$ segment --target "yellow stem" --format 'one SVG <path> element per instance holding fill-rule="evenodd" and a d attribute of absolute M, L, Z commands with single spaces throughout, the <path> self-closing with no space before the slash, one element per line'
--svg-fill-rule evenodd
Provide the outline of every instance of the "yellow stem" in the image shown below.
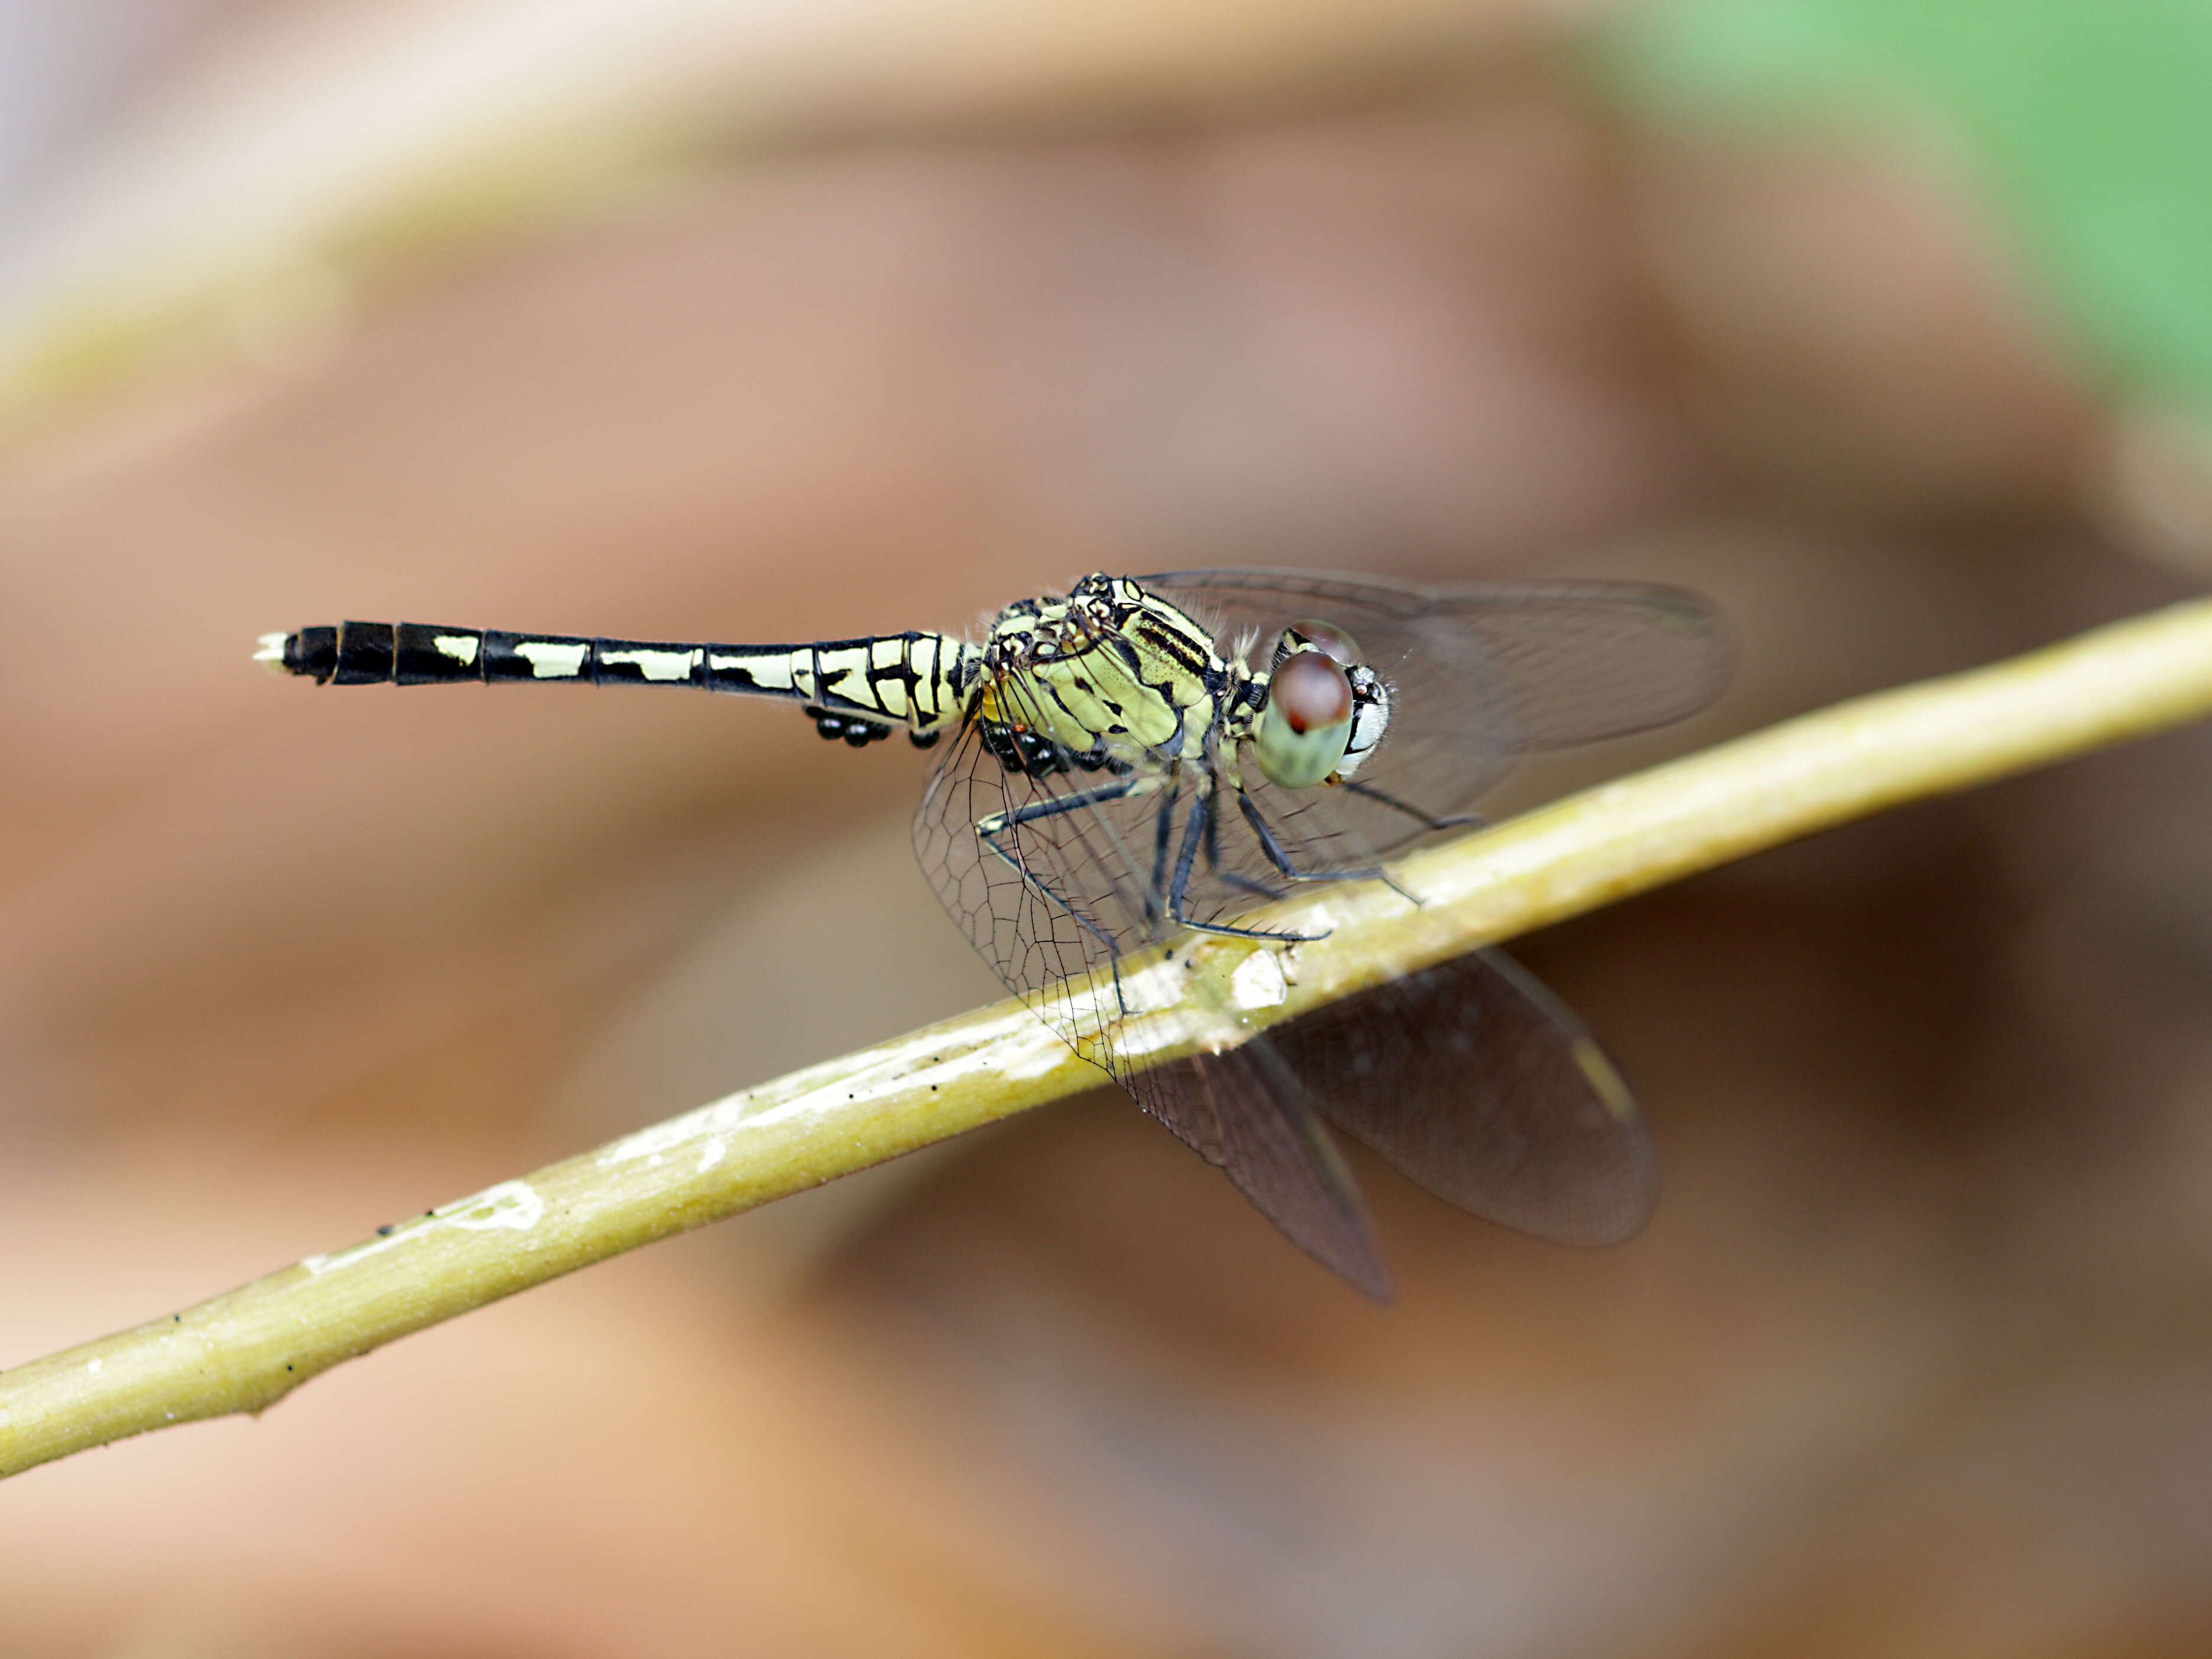
<path fill-rule="evenodd" d="M 1018 1002 L 1005 1002 L 779 1079 L 458 1201 L 379 1236 L 301 1262 L 179 1313 L 0 1373 L 0 1475 L 172 1423 L 266 1408 L 312 1376 L 404 1335 L 561 1274 L 1096 1085 L 1102 1079 Z M 1164 1056 L 1220 1045 L 1385 979 L 1903 801 L 1957 790 L 2212 714 L 2212 601 L 2193 601 L 1994 666 L 1852 702 L 1602 787 L 1405 860 L 1395 872 L 1419 908 L 1377 882 L 1331 885 L 1267 912 L 1271 921 L 1325 936 L 1296 947 L 1289 976 L 1235 976 L 1253 947 L 1215 941 L 1176 967 L 1176 999 L 1141 999 L 1123 1034 L 1127 1049 Z"/>

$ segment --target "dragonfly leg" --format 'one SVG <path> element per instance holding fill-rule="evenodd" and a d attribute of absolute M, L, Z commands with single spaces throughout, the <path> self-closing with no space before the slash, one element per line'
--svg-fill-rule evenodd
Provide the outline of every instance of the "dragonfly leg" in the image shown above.
<path fill-rule="evenodd" d="M 1279 930 L 1253 929 L 1196 921 L 1187 915 L 1183 907 L 1189 880 L 1200 844 L 1206 841 L 1215 803 L 1212 793 L 1200 794 L 1188 818 L 1172 886 L 1168 896 L 1169 918 L 1179 926 L 1210 934 L 1284 943 L 1308 942 L 1326 936 Z"/>
<path fill-rule="evenodd" d="M 1163 915 L 1162 896 L 1168 887 L 1170 850 L 1172 845 L 1175 815 L 1180 795 L 1181 780 L 1179 773 L 1171 775 L 1167 790 L 1156 817 L 1155 853 L 1153 867 L 1145 896 L 1146 921 L 1148 934 L 1156 931 Z"/>
<path fill-rule="evenodd" d="M 1271 865 L 1292 882 L 1328 882 L 1362 879 L 1379 879 L 1417 908 L 1422 901 L 1402 885 L 1382 866 L 1322 871 L 1303 871 L 1293 866 L 1285 849 L 1250 797 L 1239 791 L 1237 797 L 1240 809 Z"/>
<path fill-rule="evenodd" d="M 1103 805 L 1139 792 L 1147 780 L 1124 780 L 1042 801 L 1033 802 L 1007 812 L 992 814 L 975 823 L 975 833 L 986 847 L 1014 871 L 1030 890 L 1061 911 L 1099 943 L 1113 967 L 1117 1001 L 1125 1017 L 1128 1010 L 1121 998 L 1119 969 L 1120 951 L 1110 936 L 1069 900 L 1028 867 L 1024 862 L 1000 842 L 999 836 L 1024 825 Z"/>
<path fill-rule="evenodd" d="M 1219 845 L 1219 813 L 1209 812 L 1202 851 L 1209 873 L 1224 884 L 1235 890 L 1271 902 L 1279 901 L 1289 896 L 1289 890 L 1220 868 Z"/>
<path fill-rule="evenodd" d="M 1486 826 L 1489 820 L 1478 813 L 1437 817 L 1371 786 L 1354 781 L 1346 781 L 1339 787 L 1348 792 L 1391 808 L 1415 819 L 1430 830 L 1437 830 L 1454 828 Z"/>

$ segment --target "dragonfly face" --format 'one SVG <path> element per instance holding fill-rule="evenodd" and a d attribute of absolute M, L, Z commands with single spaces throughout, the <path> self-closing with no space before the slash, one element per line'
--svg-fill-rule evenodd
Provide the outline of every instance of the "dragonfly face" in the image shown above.
<path fill-rule="evenodd" d="M 1248 726 L 1261 772 L 1269 781 L 1290 789 L 1340 783 L 1350 778 L 1382 738 L 1389 721 L 1389 690 L 1372 670 L 1359 661 L 1349 638 L 1324 624 L 1310 622 L 1285 630 Z"/>
<path fill-rule="evenodd" d="M 915 823 L 915 851 L 939 898 L 1005 982 L 1063 1038 L 1234 1181 L 1291 1239 L 1371 1295 L 1388 1293 L 1370 1221 L 1323 1119 L 1364 1139 L 1405 1173 L 1459 1206 L 1547 1237 L 1601 1243 L 1634 1231 L 1652 1198 L 1652 1161 L 1625 1084 L 1581 1024 L 1508 959 L 1489 951 L 1414 973 L 1221 1052 L 1153 1066 L 1128 1051 L 1121 966 L 1140 951 L 1214 938 L 1249 957 L 1297 943 L 1241 919 L 1303 884 L 1382 876 L 1389 855 L 1453 827 L 1519 754 L 1649 728 L 1699 708 L 1724 682 L 1731 653 L 1714 611 L 1695 595 L 1630 584 L 1524 584 L 1441 588 L 1296 571 L 1222 569 L 1082 579 L 1067 593 L 1009 605 L 980 646 L 927 631 L 792 645 L 678 644 L 358 623 L 264 637 L 261 659 L 280 671 L 343 684 L 560 679 L 670 684 L 801 702 L 823 734 L 862 748 L 902 726 L 921 748 L 945 743 Z M 1273 642 L 1264 666 L 1246 660 L 1261 641 Z"/>

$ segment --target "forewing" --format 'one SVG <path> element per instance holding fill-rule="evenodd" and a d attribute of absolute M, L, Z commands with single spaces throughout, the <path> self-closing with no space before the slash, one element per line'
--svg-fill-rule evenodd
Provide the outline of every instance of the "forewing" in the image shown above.
<path fill-rule="evenodd" d="M 1648 1217 L 1656 1191 L 1656 1162 L 1626 1084 L 1585 1026 L 1535 979 L 1502 953 L 1480 951 L 1343 1000 L 1270 1034 L 1282 1060 L 1304 1084 L 1322 1116 L 1371 1146 L 1407 1176 L 1461 1209 L 1555 1242 L 1589 1245 L 1613 1243 L 1636 1231 Z"/>
<path fill-rule="evenodd" d="M 1717 696 L 1733 665 L 1732 643 L 1715 610 L 1698 595 L 1666 586 L 1602 581 L 1436 586 L 1267 568 L 1180 571 L 1137 579 L 1212 628 L 1225 653 L 1249 637 L 1256 666 L 1286 623 L 1314 617 L 1346 629 L 1392 691 L 1391 724 L 1382 744 L 1357 773 L 1358 781 L 1442 817 L 1462 811 L 1508 770 L 1515 756 L 1647 730 L 1686 716 Z M 1355 844 L 1368 857 L 1386 853 L 1425 833 L 1419 821 L 1343 790 L 1272 793 L 1304 798 L 1308 828 L 1338 836 L 1346 862 Z"/>

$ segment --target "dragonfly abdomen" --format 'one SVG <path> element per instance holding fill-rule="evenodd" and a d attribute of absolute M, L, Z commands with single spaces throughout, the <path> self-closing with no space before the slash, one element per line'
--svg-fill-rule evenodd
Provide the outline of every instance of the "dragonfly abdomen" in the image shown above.
<path fill-rule="evenodd" d="M 832 714 L 854 714 L 931 732 L 957 720 L 969 647 L 941 635 L 921 632 L 795 645 L 741 645 L 654 641 L 481 630 L 418 623 L 348 623 L 264 636 L 258 658 L 276 670 L 336 684 L 544 681 L 678 685 L 717 692 L 796 701 Z"/>

